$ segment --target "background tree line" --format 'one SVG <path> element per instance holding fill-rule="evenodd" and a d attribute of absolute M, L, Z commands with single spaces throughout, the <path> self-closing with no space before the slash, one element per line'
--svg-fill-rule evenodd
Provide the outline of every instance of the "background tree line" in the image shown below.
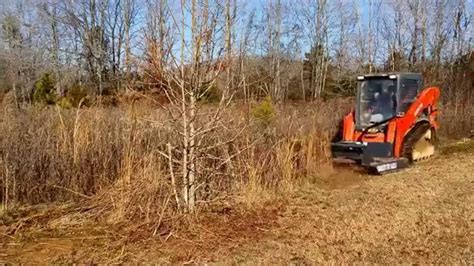
<path fill-rule="evenodd" d="M 219 99 L 223 92 L 232 94 L 232 99 L 252 99 L 270 96 L 276 101 L 304 100 L 353 94 L 355 74 L 391 71 L 415 71 L 424 73 L 427 83 L 441 85 L 445 102 L 472 99 L 474 62 L 472 52 L 474 3 L 467 0 L 396 0 L 386 1 L 364 0 L 275 0 L 261 1 L 223 0 L 172 1 L 166 0 L 83 0 L 79 1 L 31 0 L 2 0 L 0 16 L 0 88 L 4 93 L 9 91 L 17 104 L 41 101 L 52 103 L 62 101 L 65 105 L 78 104 L 78 99 L 87 95 L 101 96 L 119 94 L 131 89 L 163 95 L 179 86 L 179 80 L 171 77 L 177 72 L 199 75 L 199 82 L 186 83 L 200 86 L 198 98 Z M 198 20 L 192 16 L 193 6 L 198 9 Z M 198 55 L 192 49 L 200 46 Z"/>

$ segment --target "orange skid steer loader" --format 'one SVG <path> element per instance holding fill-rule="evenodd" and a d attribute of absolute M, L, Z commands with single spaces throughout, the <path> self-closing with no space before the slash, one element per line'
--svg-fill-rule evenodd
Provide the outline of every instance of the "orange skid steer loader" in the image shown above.
<path fill-rule="evenodd" d="M 407 167 L 414 162 L 431 157 L 435 153 L 436 136 L 439 125 L 437 119 L 437 103 L 440 96 L 440 89 L 436 87 L 430 87 L 424 88 L 421 74 L 413 73 L 395 73 L 391 74 L 375 74 L 358 76 L 358 90 L 355 109 L 344 117 L 337 135 L 333 139 L 331 147 L 334 162 L 355 162 L 367 168 L 370 173 L 381 174 Z"/>

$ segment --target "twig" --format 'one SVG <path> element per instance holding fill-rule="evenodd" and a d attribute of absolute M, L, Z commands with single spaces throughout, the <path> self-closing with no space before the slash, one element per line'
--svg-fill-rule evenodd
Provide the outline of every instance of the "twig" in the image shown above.
<path fill-rule="evenodd" d="M 4 233 L 2 233 L 3 236 L 8 237 L 14 240 L 16 239 L 14 237 Z"/>
<path fill-rule="evenodd" d="M 177 206 L 180 211 L 180 203 L 176 187 L 175 177 L 174 174 L 172 160 L 172 152 L 171 145 L 168 141 L 167 145 L 168 151 L 168 157 L 169 167 L 173 191 L 177 205 Z"/>
<path fill-rule="evenodd" d="M 92 197 L 78 192 L 67 188 L 55 185 L 52 187 L 62 189 L 72 193 L 79 196 L 89 199 L 93 198 Z"/>
<path fill-rule="evenodd" d="M 153 236 L 155 236 L 162 223 L 162 220 L 164 216 L 164 213 L 167 207 L 171 196 L 167 196 L 163 205 L 162 210 L 159 216 L 159 218 L 157 224 L 153 233 Z"/>
<path fill-rule="evenodd" d="M 171 231 L 164 240 L 163 242 L 166 242 L 173 234 Z"/>

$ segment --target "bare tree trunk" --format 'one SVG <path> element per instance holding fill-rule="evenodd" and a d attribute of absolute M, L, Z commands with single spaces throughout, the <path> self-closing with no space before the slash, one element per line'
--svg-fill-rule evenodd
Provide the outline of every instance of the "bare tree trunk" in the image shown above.
<path fill-rule="evenodd" d="M 52 52 L 52 58 L 54 65 L 55 71 L 55 75 L 57 80 L 56 89 L 56 94 L 61 97 L 64 94 L 62 86 L 62 82 L 59 53 L 60 54 L 59 34 L 58 31 L 58 25 L 57 8 L 54 4 L 52 7 L 52 11 L 50 13 L 48 6 L 44 6 L 44 10 L 50 21 L 51 32 L 52 36 L 53 51 Z"/>
<path fill-rule="evenodd" d="M 422 66 L 423 70 L 426 70 L 426 52 L 427 32 L 427 5 L 426 1 L 422 1 L 421 12 L 421 31 L 422 39 L 421 56 Z"/>
<path fill-rule="evenodd" d="M 196 185 L 195 170 L 196 170 L 195 165 L 195 137 L 196 139 L 195 130 L 196 104 L 196 95 L 195 95 L 197 87 L 200 83 L 197 79 L 199 79 L 198 70 L 199 57 L 201 42 L 201 36 L 198 35 L 197 23 L 196 0 L 192 0 L 191 7 L 191 38 L 193 41 L 193 47 L 191 67 L 191 81 L 189 93 L 190 98 L 189 103 L 190 120 L 189 123 L 189 132 L 187 141 L 189 145 L 188 151 L 189 155 L 189 167 L 188 171 L 189 181 L 189 192 L 188 196 L 189 198 L 188 207 L 190 212 L 194 212 L 196 195 L 195 192 Z M 208 9 L 208 6 L 204 8 Z"/>
<path fill-rule="evenodd" d="M 300 74 L 301 83 L 302 95 L 303 100 L 306 100 L 305 82 L 304 81 L 304 71 L 302 70 Z"/>
<path fill-rule="evenodd" d="M 225 92 L 223 93 L 228 93 L 231 87 L 232 77 L 232 68 L 233 64 L 232 59 L 232 27 L 231 4 L 231 0 L 226 0 L 225 7 L 225 16 L 226 20 L 225 27 L 226 27 L 225 32 L 225 39 L 226 61 L 226 85 Z"/>
<path fill-rule="evenodd" d="M 124 48 L 125 50 L 125 74 L 128 80 L 129 78 L 130 80 L 131 68 L 131 28 L 134 21 L 135 16 L 136 12 L 136 4 L 135 0 L 124 0 L 123 7 L 124 32 L 125 38 Z"/>
<path fill-rule="evenodd" d="M 181 0 L 181 14 L 182 18 L 181 25 L 182 30 L 181 31 L 180 57 L 181 81 L 180 85 L 181 93 L 181 101 L 182 125 L 183 139 L 182 162 L 182 172 L 183 192 L 183 196 L 185 205 L 189 210 L 189 189 L 190 185 L 188 169 L 189 162 L 188 161 L 189 144 L 188 127 L 188 121 L 186 101 L 186 87 L 185 80 L 186 76 L 185 69 L 185 57 L 184 50 L 186 45 L 185 38 L 185 32 L 184 30 L 186 26 L 185 17 L 185 0 Z"/>
<path fill-rule="evenodd" d="M 418 44 L 419 22 L 419 15 L 420 5 L 419 0 L 413 0 L 407 3 L 410 10 L 412 18 L 413 18 L 413 30 L 411 34 L 411 47 L 409 57 L 410 63 L 412 70 L 415 66 L 416 67 L 418 56 L 417 49 L 418 51 Z"/>
<path fill-rule="evenodd" d="M 281 34 L 282 12 L 282 7 L 281 0 L 277 0 L 275 13 L 276 11 L 276 20 L 275 39 L 274 43 L 276 60 L 275 73 L 275 81 L 274 86 L 276 101 L 281 102 L 283 99 L 281 84 L 281 53 L 280 49 L 281 41 Z"/>
<path fill-rule="evenodd" d="M 372 0 L 369 0 L 369 8 L 368 29 L 368 33 L 367 31 L 368 37 L 368 43 L 367 41 L 368 49 L 368 54 L 367 52 L 368 57 L 368 61 L 369 73 L 372 73 L 373 71 L 373 59 L 372 55 L 373 49 L 372 43 L 374 38 L 373 35 L 373 4 Z"/>

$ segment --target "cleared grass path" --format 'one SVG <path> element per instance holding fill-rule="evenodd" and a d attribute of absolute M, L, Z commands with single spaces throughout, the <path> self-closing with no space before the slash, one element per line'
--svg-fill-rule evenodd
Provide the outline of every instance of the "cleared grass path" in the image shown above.
<path fill-rule="evenodd" d="M 269 238 L 255 246 L 246 246 L 247 251 L 236 255 L 237 260 L 265 261 L 269 263 L 280 262 L 306 262 L 311 263 L 332 261 L 337 262 L 377 262 L 400 263 L 404 262 L 417 263 L 474 264 L 474 153 L 455 153 L 438 157 L 402 172 L 366 179 L 356 182 L 348 183 L 346 177 L 341 177 L 347 185 L 336 189 L 322 190 L 308 185 L 297 193 L 278 222 L 285 230 L 274 230 Z"/>

